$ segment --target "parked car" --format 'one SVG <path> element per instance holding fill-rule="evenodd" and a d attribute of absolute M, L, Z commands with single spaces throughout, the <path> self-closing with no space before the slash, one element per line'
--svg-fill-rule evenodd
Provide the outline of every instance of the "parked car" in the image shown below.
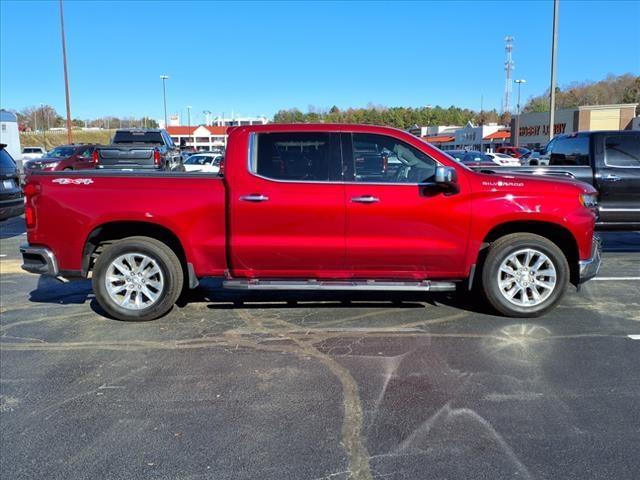
<path fill-rule="evenodd" d="M 445 152 L 457 161 L 470 167 L 477 168 L 493 168 L 497 165 L 489 156 L 481 152 L 472 150 L 449 150 Z"/>
<path fill-rule="evenodd" d="M 180 150 L 173 142 L 166 130 L 162 129 L 119 129 L 115 133 L 110 145 L 97 147 L 94 156 L 95 167 L 99 169 L 144 170 L 161 170 L 184 171 L 182 156 Z"/>
<path fill-rule="evenodd" d="M 548 165 L 548 158 L 543 157 L 540 151 L 532 151 L 520 157 L 521 165 L 528 166 L 535 166 Z"/>
<path fill-rule="evenodd" d="M 223 160 L 223 156 L 215 153 L 202 152 L 190 156 L 184 163 L 184 167 L 187 172 L 195 172 L 218 173 L 220 170 L 220 166 Z"/>
<path fill-rule="evenodd" d="M 94 169 L 93 153 L 95 150 L 96 146 L 92 144 L 73 144 L 71 145 L 65 145 L 57 147 L 46 153 L 43 157 L 29 161 L 24 164 L 25 173 L 30 173 L 34 171 L 61 171 Z"/>
<path fill-rule="evenodd" d="M 0 144 L 0 220 L 5 220 L 20 215 L 24 213 L 24 199 L 20 181 L 20 177 L 18 168 L 14 160 L 6 149 L 6 144 Z"/>
<path fill-rule="evenodd" d="M 588 184 L 568 179 L 475 172 L 406 131 L 368 125 L 272 124 L 245 126 L 231 130 L 225 160 L 226 178 L 190 175 L 163 176 L 144 171 L 134 177 L 100 172 L 74 172 L 64 177 L 45 171 L 30 176 L 25 187 L 28 245 L 22 246 L 24 270 L 68 279 L 91 277 L 96 300 L 109 315 L 126 320 L 154 319 L 169 311 L 185 286 L 195 288 L 202 277 L 220 277 L 224 288 L 251 290 L 295 290 L 454 291 L 457 284 L 480 289 L 497 312 L 514 317 L 535 317 L 548 311 L 560 301 L 570 281 L 579 284 L 596 275 L 600 261 L 599 243 L 594 237 L 596 190 Z M 373 179 L 361 178 L 354 145 L 360 150 L 393 153 L 399 167 Z"/>
<path fill-rule="evenodd" d="M 558 176 L 575 179 L 591 184 L 599 191 L 599 216 L 597 227 L 601 229 L 640 229 L 640 131 L 594 131 L 592 132 L 581 132 L 565 135 L 559 135 L 553 138 L 541 153 L 540 160 L 545 166 L 525 166 L 518 168 L 509 168 L 509 171 L 542 175 Z"/>
<path fill-rule="evenodd" d="M 488 152 L 484 155 L 498 165 L 503 166 L 521 166 L 521 162 L 520 159 L 501 153 L 497 153 Z"/>
<path fill-rule="evenodd" d="M 496 148 L 496 153 L 500 153 L 508 155 L 515 158 L 519 158 L 528 153 L 530 150 L 522 147 L 506 146 Z"/>
<path fill-rule="evenodd" d="M 23 161 L 27 162 L 26 161 L 42 157 L 46 154 L 46 150 L 42 147 L 24 147 L 22 150 L 22 155 Z"/>

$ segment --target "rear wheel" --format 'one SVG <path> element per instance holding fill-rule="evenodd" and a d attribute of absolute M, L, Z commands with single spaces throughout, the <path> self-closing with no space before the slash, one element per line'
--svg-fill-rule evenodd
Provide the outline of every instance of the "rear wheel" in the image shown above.
<path fill-rule="evenodd" d="M 166 244 L 149 237 L 130 237 L 118 241 L 106 248 L 97 259 L 93 273 L 92 282 L 97 301 L 106 312 L 119 320 L 150 320 L 160 317 L 170 310 L 182 291 L 184 279 L 182 265 L 176 255 Z"/>
<path fill-rule="evenodd" d="M 551 309 L 561 300 L 568 286 L 570 274 L 567 259 L 558 246 L 546 238 L 534 234 L 518 233 L 505 236 L 494 242 L 491 246 L 485 262 L 482 274 L 482 293 L 491 305 L 502 314 L 512 317 L 534 317 L 542 315 Z"/>

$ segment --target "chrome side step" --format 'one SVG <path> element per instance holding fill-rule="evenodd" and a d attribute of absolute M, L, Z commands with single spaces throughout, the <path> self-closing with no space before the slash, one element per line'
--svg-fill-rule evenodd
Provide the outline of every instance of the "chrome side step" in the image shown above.
<path fill-rule="evenodd" d="M 453 291 L 457 288 L 454 282 L 425 280 L 414 282 L 392 281 L 360 280 L 355 281 L 349 280 L 285 280 L 233 279 L 223 281 L 223 288 L 239 290 L 320 290 L 343 291 L 355 290 L 366 291 L 429 291 L 434 292 Z"/>

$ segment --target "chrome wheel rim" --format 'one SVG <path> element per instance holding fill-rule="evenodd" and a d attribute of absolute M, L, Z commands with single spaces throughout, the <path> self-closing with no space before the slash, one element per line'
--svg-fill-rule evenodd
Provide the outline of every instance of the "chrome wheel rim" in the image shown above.
<path fill-rule="evenodd" d="M 113 260 L 107 269 L 105 281 L 108 294 L 117 305 L 130 310 L 142 310 L 155 304 L 160 298 L 164 290 L 164 276 L 156 260 L 142 253 L 129 253 L 120 256 Z"/>
<path fill-rule="evenodd" d="M 546 301 L 556 288 L 557 276 L 555 265 L 547 255 L 537 249 L 525 248 L 511 254 L 502 262 L 498 271 L 497 280 L 500 292 L 507 301 L 520 307 L 535 307 Z"/>

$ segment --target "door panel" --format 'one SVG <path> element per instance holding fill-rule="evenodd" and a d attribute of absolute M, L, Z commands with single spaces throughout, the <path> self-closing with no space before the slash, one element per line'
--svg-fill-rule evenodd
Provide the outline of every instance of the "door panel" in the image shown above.
<path fill-rule="evenodd" d="M 343 145 L 343 154 L 347 162 L 352 161 L 353 181 L 345 185 L 347 225 L 346 229 L 347 265 L 355 277 L 368 278 L 410 278 L 414 279 L 458 277 L 465 274 L 465 257 L 470 223 L 471 205 L 466 185 L 461 185 L 460 191 L 454 194 L 447 194 L 430 186 L 425 186 L 417 183 L 427 181 L 435 171 L 436 162 L 413 147 L 392 137 L 352 135 L 352 155 L 344 155 L 349 139 Z M 384 174 L 375 173 L 375 180 L 372 165 L 382 165 Z M 364 175 L 360 175 L 362 165 L 366 167 Z M 381 156 L 382 160 L 375 162 L 375 155 Z"/>
<path fill-rule="evenodd" d="M 254 173 L 243 172 L 230 183 L 230 199 L 231 263 L 234 276 L 263 277 L 293 277 L 326 278 L 340 276 L 345 266 L 345 220 L 344 185 L 335 177 L 340 171 L 340 148 L 338 135 L 322 132 L 265 133 L 252 134 L 250 141 L 250 168 Z"/>
<path fill-rule="evenodd" d="M 600 220 L 605 223 L 626 222 L 640 223 L 640 134 L 630 134 L 606 135 L 602 137 L 601 144 L 597 147 L 600 152 L 600 165 L 597 176 L 597 181 L 600 194 Z"/>

